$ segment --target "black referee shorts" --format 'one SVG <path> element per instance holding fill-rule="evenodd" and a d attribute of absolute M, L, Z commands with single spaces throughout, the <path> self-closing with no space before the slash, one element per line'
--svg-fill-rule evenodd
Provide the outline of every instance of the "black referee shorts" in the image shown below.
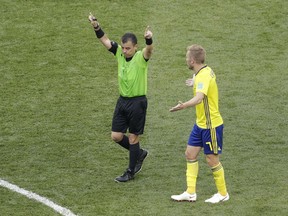
<path fill-rule="evenodd" d="M 115 132 L 119 132 L 126 133 L 128 128 L 130 134 L 131 133 L 137 135 L 143 134 L 146 118 L 146 112 L 148 104 L 146 96 L 141 96 L 129 98 L 120 96 L 117 102 L 114 112 L 112 123 L 112 131 Z"/>

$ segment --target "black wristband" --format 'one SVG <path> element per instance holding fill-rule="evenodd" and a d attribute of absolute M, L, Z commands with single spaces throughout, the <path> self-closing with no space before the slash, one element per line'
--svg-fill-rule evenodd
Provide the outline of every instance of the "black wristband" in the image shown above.
<path fill-rule="evenodd" d="M 153 42 L 152 38 L 147 39 L 149 38 L 145 38 L 146 42 L 146 45 L 151 45 Z"/>
<path fill-rule="evenodd" d="M 97 29 L 94 29 L 97 37 L 99 39 L 103 37 L 105 33 L 104 32 L 100 27 L 99 29 L 95 30 Z"/>

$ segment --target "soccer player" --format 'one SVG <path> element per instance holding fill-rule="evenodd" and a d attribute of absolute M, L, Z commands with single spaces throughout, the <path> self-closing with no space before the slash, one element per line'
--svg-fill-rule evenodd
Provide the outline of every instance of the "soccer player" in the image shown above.
<path fill-rule="evenodd" d="M 138 52 L 137 47 L 137 37 L 132 33 L 126 33 L 122 36 L 121 45 L 109 39 L 100 26 L 96 18 L 91 13 L 88 18 L 94 29 L 96 36 L 105 47 L 116 57 L 118 64 L 118 81 L 120 97 L 118 98 L 113 117 L 111 137 L 113 141 L 129 151 L 129 166 L 122 175 L 115 178 L 115 182 L 126 182 L 133 179 L 135 174 L 141 171 L 143 161 L 148 156 L 148 151 L 140 148 L 139 137 L 144 131 L 145 121 L 146 117 L 147 103 L 146 92 L 147 94 L 147 75 L 148 61 L 151 57 L 153 48 L 152 33 L 148 26 L 143 34 L 146 42 L 146 47 Z M 127 129 L 130 132 L 127 134 Z"/>
<path fill-rule="evenodd" d="M 185 152 L 187 164 L 186 174 L 187 190 L 183 193 L 179 195 L 172 195 L 171 198 L 176 201 L 196 201 L 197 197 L 196 190 L 196 184 L 198 173 L 198 163 L 197 158 L 201 150 L 204 149 L 204 153 L 208 164 L 212 171 L 218 192 L 204 202 L 213 203 L 217 203 L 229 200 L 229 195 L 227 191 L 226 186 L 223 167 L 219 159 L 219 155 L 221 154 L 223 145 L 223 120 L 220 114 L 218 106 L 218 88 L 216 82 L 216 76 L 212 69 L 204 63 L 205 59 L 206 53 L 203 47 L 199 45 L 192 45 L 187 48 L 186 61 L 188 68 L 194 71 L 193 78 L 186 80 L 186 85 L 193 87 L 194 97 L 186 102 L 178 102 L 178 104 L 169 110 L 173 112 L 190 107 L 196 107 L 196 122 L 191 132 Z"/>

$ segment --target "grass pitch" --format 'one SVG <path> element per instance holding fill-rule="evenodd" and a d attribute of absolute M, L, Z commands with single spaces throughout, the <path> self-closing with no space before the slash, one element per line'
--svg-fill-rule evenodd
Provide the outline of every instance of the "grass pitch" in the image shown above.
<path fill-rule="evenodd" d="M 156 1 L 73 1 L 1 0 L 0 48 L 0 178 L 43 196 L 81 216 L 108 215 L 221 215 L 287 215 L 287 183 L 288 175 L 285 169 L 287 146 L 287 78 L 285 71 L 287 67 L 288 49 L 286 43 L 288 22 L 287 1 L 262 1 L 256 0 L 203 2 L 162 0 Z M 227 185 L 231 198 L 228 202 L 218 205 L 208 205 L 203 201 L 216 191 L 212 175 L 202 156 L 200 160 L 200 171 L 197 185 L 198 201 L 194 203 L 176 203 L 169 200 L 172 194 L 182 193 L 186 188 L 185 175 L 186 165 L 184 155 L 187 139 L 195 119 L 194 108 L 173 114 L 167 111 L 180 100 L 186 100 L 192 97 L 192 91 L 183 84 L 192 73 L 185 66 L 186 47 L 194 43 L 200 44 L 207 49 L 207 62 L 214 70 L 217 76 L 220 95 L 220 109 L 225 121 L 224 146 L 222 162 L 225 169 Z M 140 49 L 145 45 L 142 36 L 147 25 L 152 27 L 155 50 L 149 66 L 148 107 L 147 123 L 141 143 L 150 153 L 141 172 L 134 181 L 124 184 L 117 184 L 112 180 L 125 170 L 128 160 L 128 154 L 110 140 L 111 118 L 118 94 L 116 69 L 117 65 L 114 58 L 97 40 L 87 18 L 90 11 L 96 15 L 104 30 L 112 40 L 118 41 L 126 31 L 133 31 L 138 37 Z M 0 187 L 1 215 L 57 215 L 52 209 Z"/>

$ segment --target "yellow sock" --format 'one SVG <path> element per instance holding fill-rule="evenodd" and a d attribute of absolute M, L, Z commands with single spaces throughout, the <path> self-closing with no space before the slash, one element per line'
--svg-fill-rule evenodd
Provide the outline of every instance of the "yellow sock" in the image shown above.
<path fill-rule="evenodd" d="M 218 192 L 219 193 L 223 196 L 226 196 L 227 194 L 226 184 L 225 179 L 224 171 L 223 167 L 221 163 L 220 162 L 217 166 L 213 167 L 212 166 L 212 170 L 215 182 Z"/>
<path fill-rule="evenodd" d="M 187 181 L 187 192 L 190 194 L 192 194 L 196 192 L 196 182 L 197 180 L 199 167 L 198 166 L 198 161 L 189 161 L 187 159 L 186 181 Z"/>

